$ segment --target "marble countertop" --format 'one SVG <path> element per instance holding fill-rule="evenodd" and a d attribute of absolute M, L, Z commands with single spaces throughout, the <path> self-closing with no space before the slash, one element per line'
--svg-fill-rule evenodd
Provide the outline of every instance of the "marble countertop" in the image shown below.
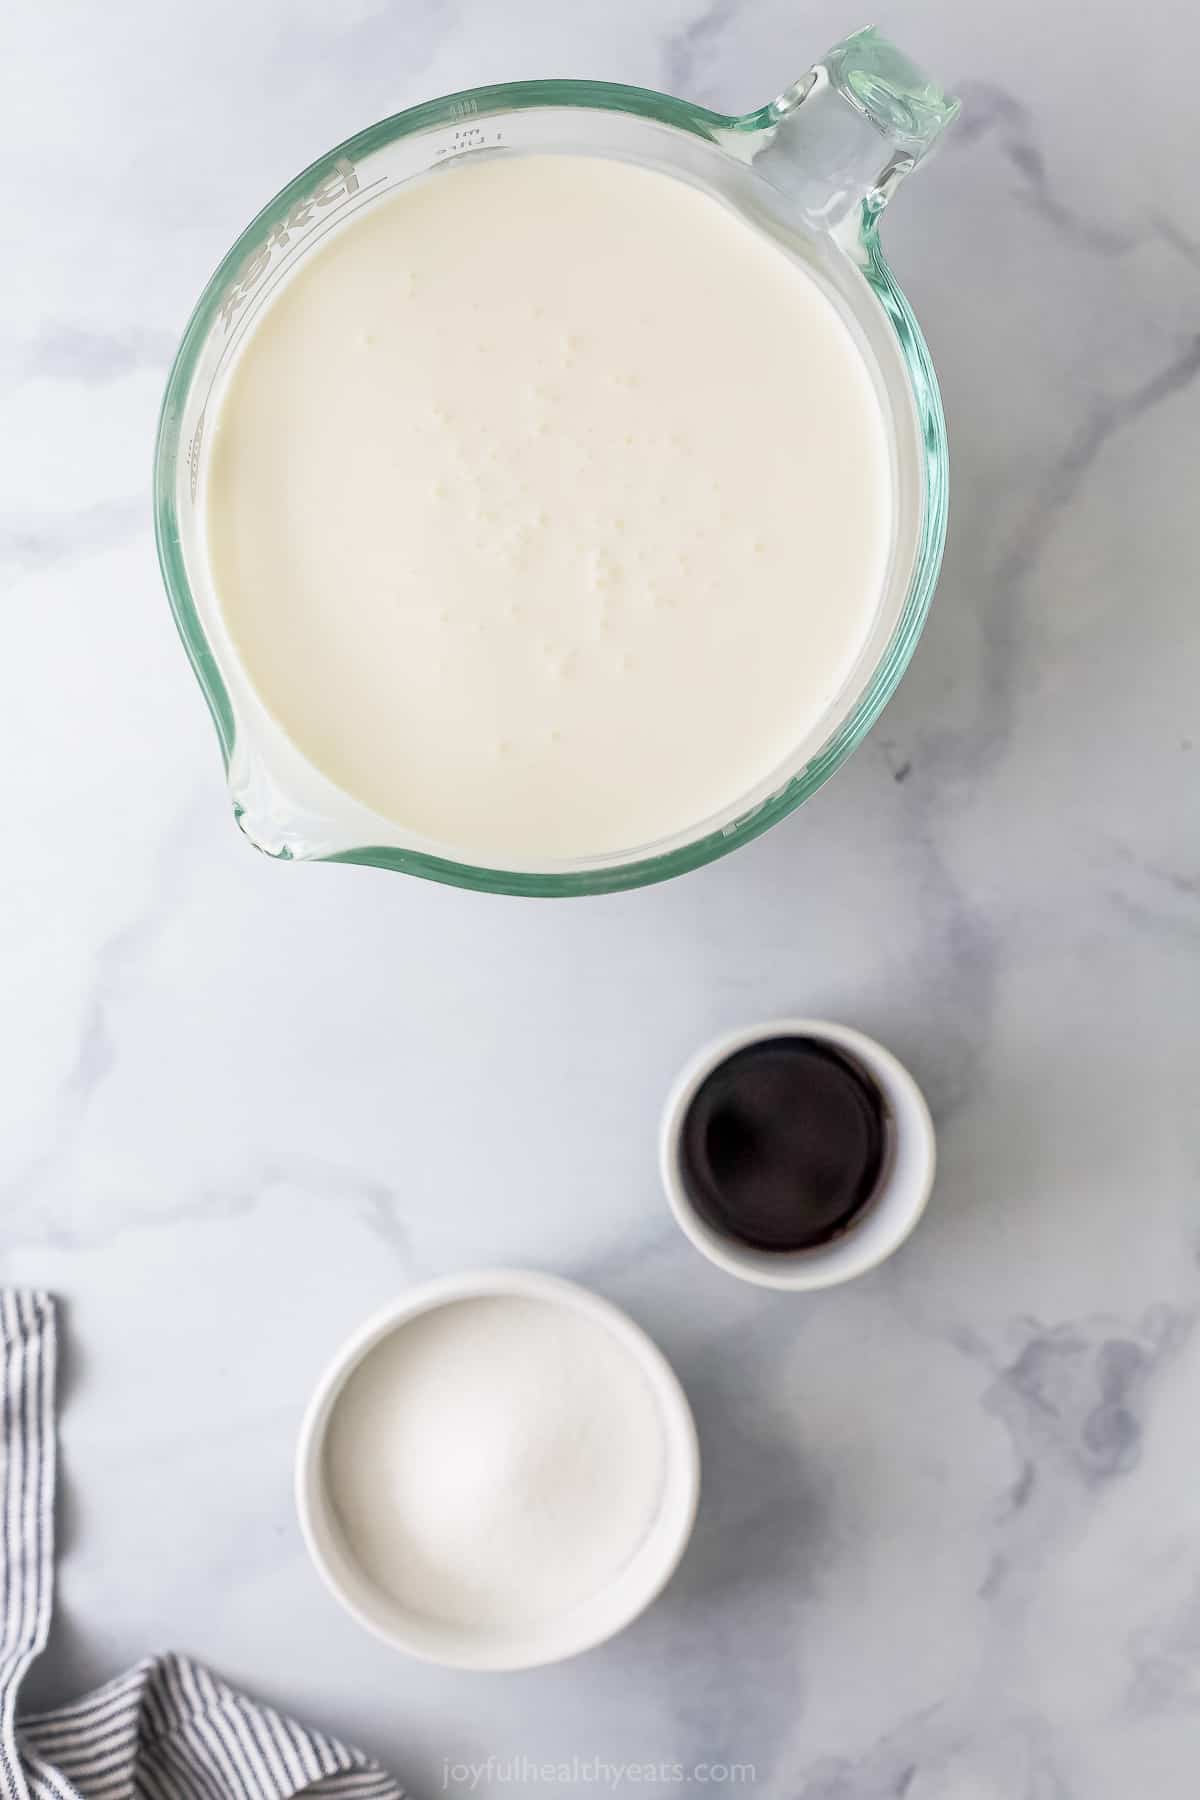
<path fill-rule="evenodd" d="M 59 1617 L 30 1698 L 62 1698 L 156 1648 L 175 1647 L 383 1756 L 418 1798 L 442 1791 L 448 1763 L 495 1761 L 475 1793 L 535 1792 L 510 1760 L 753 1764 L 753 1793 L 793 1800 L 1190 1800 L 1200 1775 L 1200 1235 L 1196 1036 L 1200 982 L 1196 574 L 1200 200 L 1184 142 L 1200 36 L 1163 2 L 1074 13 L 1017 0 L 990 9 L 896 0 L 883 23 L 966 101 L 946 151 L 898 196 L 884 236 L 937 359 L 953 443 L 953 513 L 944 575 L 926 635 L 900 692 L 866 746 L 806 808 L 737 856 L 664 888 L 559 906 L 486 899 L 354 868 L 278 866 L 252 853 L 229 821 L 210 724 L 175 636 L 152 550 L 147 481 L 156 408 L 178 333 L 209 270 L 256 207 L 310 158 L 359 126 L 417 99 L 482 81 L 554 73 L 622 78 L 741 110 L 776 92 L 858 17 L 796 0 L 407 0 L 206 0 L 94 8 L 53 0 L 13 19 L 2 132 L 9 253 L 1 305 L 4 799 L 0 1276 L 50 1286 L 67 1304 Z M 308 1567 L 291 1511 L 291 1453 L 301 1410 L 320 1367 L 350 1327 L 415 1277 L 501 1260 L 567 1271 L 627 1306 L 672 1356 L 698 1412 L 707 1484 L 695 1543 L 668 1594 L 624 1636 L 573 1664 L 510 1678 L 445 1673 L 392 1656 L 339 1612 Z M 908 1061 L 927 1089 L 940 1131 L 941 1173 L 926 1222 L 889 1266 L 844 1290 L 799 1299 L 747 1289 L 705 1265 L 670 1225 L 654 1172 L 654 1121 L 676 1065 L 716 1029 L 788 1010 L 830 1015 L 873 1031 Z M 629 1781 L 626 1793 L 708 1792 L 698 1782 Z"/>

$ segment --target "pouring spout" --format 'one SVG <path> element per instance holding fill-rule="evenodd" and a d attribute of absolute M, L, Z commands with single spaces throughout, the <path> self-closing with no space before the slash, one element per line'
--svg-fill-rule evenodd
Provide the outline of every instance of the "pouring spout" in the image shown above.
<path fill-rule="evenodd" d="M 943 90 L 875 29 L 867 26 L 834 46 L 814 67 L 761 110 L 737 122 L 743 135 L 740 148 L 760 173 L 797 205 L 808 224 L 832 232 L 870 220 L 885 206 L 904 176 L 929 154 L 961 108 L 957 98 Z"/>

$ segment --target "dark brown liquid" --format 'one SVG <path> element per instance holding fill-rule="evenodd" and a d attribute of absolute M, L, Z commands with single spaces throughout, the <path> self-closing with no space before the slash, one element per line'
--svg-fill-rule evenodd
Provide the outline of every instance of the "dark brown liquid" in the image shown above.
<path fill-rule="evenodd" d="M 814 1038 L 782 1037 L 756 1043 L 734 1053 L 707 1076 L 689 1106 L 681 1131 L 680 1164 L 685 1187 L 699 1215 L 716 1230 L 755 1248 L 784 1252 L 808 1249 L 828 1242 L 848 1228 L 874 1195 L 886 1161 L 888 1110 L 876 1082 L 857 1061 L 832 1044 Z"/>

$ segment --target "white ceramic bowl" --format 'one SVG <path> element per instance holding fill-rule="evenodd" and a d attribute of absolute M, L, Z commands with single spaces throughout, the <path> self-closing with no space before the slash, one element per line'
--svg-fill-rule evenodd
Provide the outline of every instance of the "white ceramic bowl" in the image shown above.
<path fill-rule="evenodd" d="M 694 1523 L 699 1494 L 699 1450 L 691 1409 L 676 1375 L 656 1345 L 618 1308 L 574 1283 L 536 1271 L 492 1270 L 456 1275 L 417 1286 L 367 1321 L 338 1352 L 320 1381 L 302 1424 L 296 1465 L 296 1497 L 302 1535 L 323 1581 L 359 1623 L 393 1646 L 432 1663 L 467 1669 L 514 1670 L 558 1661 L 601 1643 L 635 1619 L 664 1587 L 683 1554 Z M 637 1364 L 655 1395 L 662 1427 L 664 1479 L 658 1512 L 643 1541 L 612 1584 L 559 1617 L 501 1634 L 492 1629 L 473 1631 L 410 1610 L 371 1581 L 350 1551 L 331 1502 L 325 1463 L 326 1435 L 339 1395 L 352 1372 L 381 1341 L 419 1315 L 448 1304 L 479 1297 L 514 1297 L 538 1300 L 574 1310 L 605 1328 Z"/>
<path fill-rule="evenodd" d="M 661 1175 L 675 1219 L 692 1242 L 711 1262 L 741 1279 L 777 1289 L 810 1290 L 841 1283 L 878 1265 L 905 1240 L 922 1214 L 933 1183 L 936 1159 L 934 1129 L 927 1105 L 913 1077 L 887 1049 L 859 1031 L 823 1020 L 786 1018 L 737 1029 L 712 1042 L 685 1066 L 671 1091 L 663 1115 L 660 1137 Z M 708 1075 L 732 1054 L 753 1044 L 781 1037 L 808 1037 L 839 1047 L 857 1060 L 876 1081 L 888 1111 L 886 1164 L 878 1190 L 861 1213 L 842 1234 L 825 1244 L 795 1252 L 764 1250 L 743 1244 L 713 1227 L 695 1210 L 679 1165 L 682 1125 L 694 1096 Z"/>

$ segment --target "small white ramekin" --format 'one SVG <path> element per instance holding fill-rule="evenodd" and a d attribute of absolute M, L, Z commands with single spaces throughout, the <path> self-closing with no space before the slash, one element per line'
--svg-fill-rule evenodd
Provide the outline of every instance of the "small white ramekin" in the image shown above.
<path fill-rule="evenodd" d="M 699 1498 L 699 1454 L 696 1430 L 687 1398 L 671 1366 L 650 1338 L 616 1307 L 583 1287 L 543 1272 L 489 1269 L 422 1283 L 368 1320 L 341 1348 L 321 1378 L 302 1424 L 296 1462 L 296 1500 L 302 1534 L 312 1560 L 329 1589 L 358 1622 L 393 1647 L 442 1666 L 482 1670 L 516 1670 L 555 1662 L 596 1646 L 636 1619 L 664 1587 L 681 1558 L 692 1530 Z M 475 1632 L 409 1610 L 372 1582 L 352 1556 L 331 1503 L 325 1467 L 326 1433 L 339 1395 L 350 1374 L 381 1341 L 420 1314 L 448 1304 L 479 1297 L 513 1297 L 538 1300 L 573 1310 L 603 1326 L 639 1366 L 655 1397 L 662 1425 L 664 1481 L 658 1512 L 643 1541 L 612 1584 L 562 1616 L 508 1633 Z"/>
<path fill-rule="evenodd" d="M 925 1099 L 909 1071 L 883 1046 L 859 1031 L 823 1020 L 787 1018 L 736 1029 L 709 1044 L 684 1067 L 668 1097 L 660 1130 L 660 1172 L 675 1219 L 693 1244 L 718 1267 L 744 1280 L 775 1289 L 812 1290 L 844 1282 L 877 1266 L 905 1240 L 922 1214 L 932 1186 L 936 1160 L 934 1128 Z M 700 1215 L 689 1196 L 680 1163 L 681 1131 L 689 1106 L 707 1076 L 734 1053 L 756 1043 L 783 1037 L 805 1037 L 826 1042 L 853 1056 L 876 1081 L 888 1111 L 887 1161 L 878 1191 L 847 1229 L 828 1243 L 795 1252 L 766 1251 L 740 1242 L 716 1229 Z"/>

